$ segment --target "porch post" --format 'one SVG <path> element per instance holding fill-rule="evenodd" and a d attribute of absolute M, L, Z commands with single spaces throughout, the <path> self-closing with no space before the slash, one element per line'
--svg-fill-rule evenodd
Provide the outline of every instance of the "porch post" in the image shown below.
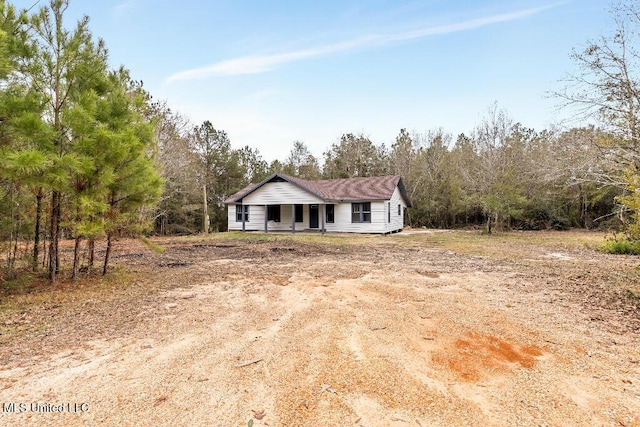
<path fill-rule="evenodd" d="M 323 236 L 325 233 L 325 215 L 326 205 L 324 204 L 322 204 L 321 215 L 321 230 Z"/>
<path fill-rule="evenodd" d="M 295 204 L 293 204 L 291 205 L 292 211 L 292 233 L 296 234 L 295 233 L 295 225 L 296 221 L 295 212 Z"/>
<path fill-rule="evenodd" d="M 245 228 L 245 207 L 243 203 L 241 203 L 240 208 L 241 206 L 242 224 L 242 230 L 243 232 L 246 231 Z"/>
<path fill-rule="evenodd" d="M 265 204 L 264 207 L 264 232 L 267 233 L 268 231 L 268 205 Z"/>

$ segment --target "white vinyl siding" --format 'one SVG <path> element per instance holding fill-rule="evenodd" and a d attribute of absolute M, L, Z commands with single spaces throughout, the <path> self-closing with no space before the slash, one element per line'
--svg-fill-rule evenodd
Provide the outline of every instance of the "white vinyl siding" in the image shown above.
<path fill-rule="evenodd" d="M 264 206 L 258 206 L 252 205 L 249 209 L 249 222 L 245 222 L 245 230 L 250 231 L 264 230 Z M 228 204 L 228 230 L 242 230 L 242 221 L 236 222 L 236 209 L 234 204 Z"/>
<path fill-rule="evenodd" d="M 319 204 L 323 202 L 321 199 L 289 182 L 269 182 L 245 197 L 242 202 L 247 205 L 264 205 L 287 204 Z"/>
<path fill-rule="evenodd" d="M 404 211 L 406 208 L 406 203 L 400 193 L 399 189 L 396 187 L 392 196 L 390 200 L 391 221 L 386 223 L 385 232 L 392 232 L 400 230 L 404 227 Z M 399 216 L 398 214 L 398 205 L 402 206 L 401 207 Z M 385 213 L 388 215 L 388 212 Z"/>
<path fill-rule="evenodd" d="M 352 223 L 352 203 L 335 203 L 335 222 L 332 224 L 325 224 L 326 230 L 330 232 L 344 232 L 367 233 L 385 233 L 385 202 L 381 201 L 371 201 L 371 222 L 361 223 Z"/>

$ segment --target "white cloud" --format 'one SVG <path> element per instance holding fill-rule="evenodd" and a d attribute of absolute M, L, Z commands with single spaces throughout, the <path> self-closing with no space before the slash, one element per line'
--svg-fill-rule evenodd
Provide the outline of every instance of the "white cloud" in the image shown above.
<path fill-rule="evenodd" d="M 130 10 L 134 9 L 135 5 L 134 1 L 126 1 L 121 3 L 116 6 L 115 7 L 113 11 L 113 16 L 117 18 L 121 17 L 126 16 L 128 15 Z"/>
<path fill-rule="evenodd" d="M 226 60 L 207 66 L 174 73 L 165 80 L 166 84 L 178 81 L 201 79 L 211 76 L 253 74 L 267 72 L 287 63 L 299 60 L 314 58 L 366 48 L 374 47 L 396 42 L 422 38 L 430 36 L 447 34 L 471 30 L 489 25 L 522 19 L 569 2 L 573 0 L 566 0 L 544 6 L 469 20 L 456 23 L 419 29 L 401 33 L 380 35 L 376 34 L 361 37 L 353 40 L 312 48 L 302 49 L 297 51 L 259 55 L 250 55 Z"/>
<path fill-rule="evenodd" d="M 168 77 L 166 82 L 170 83 L 175 81 L 186 80 L 201 79 L 213 75 L 226 75 L 255 74 L 269 71 L 275 68 L 279 65 L 297 60 L 323 56 L 335 53 L 352 50 L 370 45 L 374 45 L 373 38 L 378 36 L 370 36 L 365 38 L 359 39 L 352 41 L 334 44 L 322 47 L 305 49 L 291 52 L 267 55 L 250 55 L 223 61 L 209 66 L 188 70 L 176 73 Z"/>

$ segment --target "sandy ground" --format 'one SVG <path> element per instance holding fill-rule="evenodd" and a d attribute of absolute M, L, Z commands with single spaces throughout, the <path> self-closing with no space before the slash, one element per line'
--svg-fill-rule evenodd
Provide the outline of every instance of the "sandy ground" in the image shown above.
<path fill-rule="evenodd" d="M 6 319 L 0 330 L 5 336 L 27 319 L 20 332 L 2 344 L 0 375 L 0 426 L 134 425 L 139 426 L 385 426 L 640 426 L 640 326 L 638 308 L 575 280 L 579 272 L 600 271 L 609 258 L 588 249 L 557 253 L 535 246 L 519 264 L 403 243 L 403 236 L 370 239 L 371 244 L 341 245 L 225 240 L 200 243 L 166 242 L 167 251 L 159 256 L 133 244 L 116 255 L 114 261 L 134 271 L 139 287 L 148 286 L 149 292 L 130 292 L 129 298 L 94 298 L 27 310 L 22 318 Z M 45 326 L 37 327 L 48 311 L 52 313 Z M 44 412 L 43 405 L 52 410 L 62 408 L 64 412 Z M 42 404 L 37 412 L 31 404 Z M 9 412 L 12 401 L 16 412 Z"/>

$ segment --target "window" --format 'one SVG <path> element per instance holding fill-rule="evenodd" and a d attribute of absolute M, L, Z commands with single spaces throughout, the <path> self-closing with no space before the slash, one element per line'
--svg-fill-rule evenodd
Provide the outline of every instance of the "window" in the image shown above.
<path fill-rule="evenodd" d="M 333 204 L 327 204 L 326 207 L 326 222 L 329 223 L 334 223 L 334 219 L 335 215 L 334 212 L 335 212 Z"/>
<path fill-rule="evenodd" d="M 249 222 L 249 206 L 247 205 L 236 205 L 236 222 L 242 222 L 243 220 L 242 213 L 244 209 L 244 220 L 245 222 Z"/>
<path fill-rule="evenodd" d="M 389 201 L 388 203 L 388 221 L 390 224 L 391 220 L 391 205 Z"/>
<path fill-rule="evenodd" d="M 352 223 L 371 223 L 371 202 L 365 202 L 363 203 L 352 203 Z"/>
<path fill-rule="evenodd" d="M 401 204 L 398 204 L 398 216 L 402 215 L 401 214 Z"/>
<path fill-rule="evenodd" d="M 301 204 L 296 204 L 294 213 L 295 215 L 295 221 L 296 223 L 300 223 L 304 222 L 303 217 L 303 205 Z"/>
<path fill-rule="evenodd" d="M 281 205 L 268 205 L 267 208 L 267 219 L 270 221 L 280 222 Z"/>

